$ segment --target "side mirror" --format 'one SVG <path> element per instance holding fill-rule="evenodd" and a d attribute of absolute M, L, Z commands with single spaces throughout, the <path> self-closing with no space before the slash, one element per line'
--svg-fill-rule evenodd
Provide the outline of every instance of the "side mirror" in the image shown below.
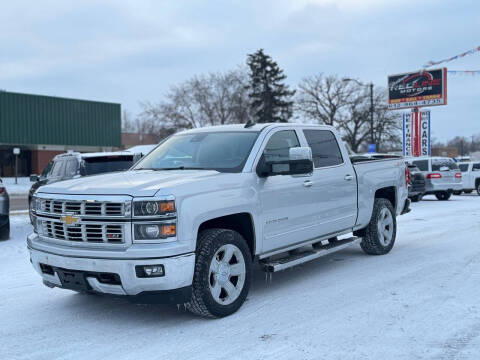
<path fill-rule="evenodd" d="M 39 176 L 35 174 L 31 174 L 30 177 L 30 181 L 33 182 L 38 182 L 39 180 Z"/>
<path fill-rule="evenodd" d="M 313 171 L 312 153 L 310 147 L 289 148 L 289 160 L 274 160 L 262 161 L 257 168 L 257 173 L 259 177 L 264 177 L 280 175 L 304 175 L 312 173 Z"/>

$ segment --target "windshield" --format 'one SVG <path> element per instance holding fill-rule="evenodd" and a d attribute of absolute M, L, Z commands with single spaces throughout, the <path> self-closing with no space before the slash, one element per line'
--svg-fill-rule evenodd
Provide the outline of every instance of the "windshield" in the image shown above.
<path fill-rule="evenodd" d="M 145 157 L 135 166 L 134 170 L 147 169 L 160 170 L 183 169 L 197 169 L 216 170 L 222 172 L 239 172 L 241 171 L 254 144 L 259 132 L 248 131 L 250 132 L 218 132 L 177 135 L 171 137 L 165 141 Z"/>
<path fill-rule="evenodd" d="M 53 163 L 53 161 L 50 161 L 45 168 L 41 174 L 40 177 L 45 178 L 46 178 L 52 167 Z"/>
<path fill-rule="evenodd" d="M 99 174 L 111 172 L 122 171 L 126 170 L 133 166 L 134 162 L 134 158 L 133 155 L 113 155 L 111 156 L 94 157 L 88 158 L 88 157 L 83 159 L 83 164 L 81 168 L 81 174 L 82 176 Z"/>
<path fill-rule="evenodd" d="M 432 159 L 432 171 L 441 171 L 439 170 L 443 167 L 447 167 L 451 170 L 458 170 L 458 166 L 452 159 L 446 158 L 444 159 Z"/>

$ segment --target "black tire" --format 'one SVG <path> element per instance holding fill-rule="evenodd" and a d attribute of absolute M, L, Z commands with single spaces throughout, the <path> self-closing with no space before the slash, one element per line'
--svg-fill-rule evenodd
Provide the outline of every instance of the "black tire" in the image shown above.
<path fill-rule="evenodd" d="M 454 190 L 453 195 L 457 195 L 457 196 L 462 194 L 462 191 L 455 191 Z"/>
<path fill-rule="evenodd" d="M 8 220 L 6 224 L 2 227 L 0 229 L 0 240 L 8 240 L 10 236 L 10 221 Z"/>
<path fill-rule="evenodd" d="M 395 211 L 390 201 L 383 198 L 375 198 L 372 216 L 369 225 L 365 229 L 365 234 L 360 245 L 364 252 L 370 255 L 383 255 L 388 253 L 394 246 L 396 235 L 396 220 Z M 379 221 L 384 209 L 389 212 L 392 218 L 392 235 L 390 240 L 387 245 L 383 243 L 379 234 L 377 225 Z"/>
<path fill-rule="evenodd" d="M 463 192 L 466 194 L 468 194 L 472 193 L 473 190 L 464 190 Z"/>
<path fill-rule="evenodd" d="M 477 184 L 476 191 L 477 189 L 477 193 L 480 197 L 480 182 L 478 182 Z"/>
<path fill-rule="evenodd" d="M 450 192 L 442 191 L 443 192 L 439 192 L 435 193 L 436 198 L 441 201 L 446 201 L 450 199 L 451 195 L 451 193 Z"/>
<path fill-rule="evenodd" d="M 420 194 L 414 196 L 412 196 L 411 199 L 412 202 L 418 202 L 422 199 L 422 195 Z"/>
<path fill-rule="evenodd" d="M 232 314 L 238 310 L 244 302 L 247 296 L 250 287 L 252 267 L 252 260 L 250 250 L 246 242 L 240 234 L 231 229 L 208 229 L 201 232 L 197 243 L 196 260 L 192 287 L 192 296 L 191 301 L 187 304 L 187 308 L 193 313 L 201 316 L 215 318 L 224 317 Z M 225 305 L 221 304 L 214 299 L 210 290 L 211 281 L 210 274 L 210 265 L 214 256 L 220 248 L 225 245 L 234 245 L 241 251 L 245 265 L 245 276 L 243 286 L 239 295 L 232 303 Z"/>

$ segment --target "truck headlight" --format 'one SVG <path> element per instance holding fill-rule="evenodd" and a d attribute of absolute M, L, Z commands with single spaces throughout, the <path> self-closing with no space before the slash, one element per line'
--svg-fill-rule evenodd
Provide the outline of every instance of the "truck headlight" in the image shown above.
<path fill-rule="evenodd" d="M 134 236 L 135 240 L 156 240 L 165 239 L 169 237 L 176 237 L 176 224 L 168 223 L 169 224 L 161 223 L 147 223 L 145 224 L 134 224 Z"/>
<path fill-rule="evenodd" d="M 161 215 L 165 215 L 175 213 L 175 202 L 172 200 L 151 200 L 146 201 L 134 201 L 134 216 L 139 217 L 152 217 Z"/>

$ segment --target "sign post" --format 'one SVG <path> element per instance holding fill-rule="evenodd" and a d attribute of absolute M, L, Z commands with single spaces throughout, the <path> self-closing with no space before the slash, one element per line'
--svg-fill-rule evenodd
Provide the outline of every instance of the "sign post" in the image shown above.
<path fill-rule="evenodd" d="M 420 107 L 428 106 L 447 105 L 447 68 L 440 68 L 442 69 L 425 70 L 388 76 L 388 107 L 390 110 L 411 109 L 411 113 L 404 113 L 402 117 L 403 119 L 403 156 L 423 156 L 430 155 L 430 122 L 431 118 L 429 110 L 419 111 Z"/>
<path fill-rule="evenodd" d="M 13 153 L 15 156 L 15 184 L 19 183 L 18 182 L 17 180 L 18 176 L 18 156 L 20 153 L 20 148 L 13 148 Z"/>
<path fill-rule="evenodd" d="M 430 111 L 428 110 L 421 111 L 417 108 L 415 108 L 409 113 L 404 113 L 402 117 L 403 123 L 403 156 L 428 156 L 431 154 L 430 145 L 431 141 L 430 124 Z"/>

